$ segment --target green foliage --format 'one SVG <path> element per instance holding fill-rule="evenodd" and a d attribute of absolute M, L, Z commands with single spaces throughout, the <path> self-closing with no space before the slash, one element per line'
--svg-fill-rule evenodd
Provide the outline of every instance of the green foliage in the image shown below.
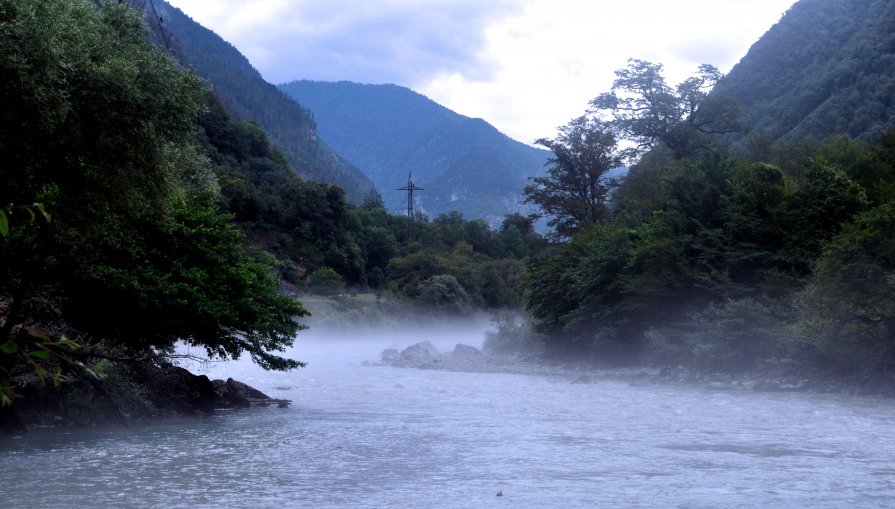
<path fill-rule="evenodd" d="M 472 312 L 471 299 L 459 284 L 456 277 L 449 275 L 435 275 L 421 281 L 417 289 L 419 296 L 417 300 L 420 305 L 431 311 L 462 315 Z"/>
<path fill-rule="evenodd" d="M 192 76 L 179 70 L 145 41 L 145 32 L 138 17 L 122 6 L 73 1 L 32 2 L 23 0 L 3 3 L 0 7 L 0 66 L 4 69 L 0 95 L 9 99 L 0 116 L 0 154 L 4 167 L 0 203 L 23 203 L 36 199 L 54 212 L 55 220 L 44 228 L 22 228 L 11 236 L 0 251 L 2 278 L 0 290 L 10 303 L 3 332 L 7 334 L 25 318 L 48 319 L 58 314 L 58 300 L 83 268 L 104 255 L 101 246 L 124 245 L 140 217 L 161 213 L 156 204 L 174 191 L 185 174 L 173 164 L 173 147 L 191 139 L 199 82 Z"/>
<path fill-rule="evenodd" d="M 372 187 L 370 180 L 353 165 L 344 159 L 317 136 L 317 127 L 310 112 L 265 81 L 242 54 L 216 34 L 198 24 L 175 7 L 167 6 L 163 24 L 151 23 L 153 30 L 165 30 L 165 38 L 176 58 L 210 83 L 228 110 L 239 119 L 256 122 L 267 132 L 275 146 L 282 151 L 294 170 L 304 178 L 339 186 L 343 189 L 352 203 L 358 203 Z"/>
<path fill-rule="evenodd" d="M 381 194 L 375 189 L 371 189 L 367 195 L 366 195 L 361 203 L 361 207 L 368 209 L 380 209 L 385 208 L 385 204 Z"/>
<path fill-rule="evenodd" d="M 199 116 L 200 134 L 206 153 L 215 164 L 225 208 L 232 213 L 252 243 L 272 252 L 280 259 L 289 260 L 308 273 L 323 266 L 330 266 L 353 284 L 367 283 L 363 225 L 358 225 L 354 212 L 345 201 L 345 195 L 340 189 L 321 183 L 302 180 L 293 172 L 282 154 L 270 146 L 264 131 L 255 123 L 234 121 L 215 97 L 207 96 L 207 109 Z M 379 262 L 378 266 L 383 269 L 387 262 Z"/>
<path fill-rule="evenodd" d="M 510 311 L 503 311 L 495 314 L 492 322 L 493 330 L 487 332 L 483 346 L 483 350 L 489 353 L 503 354 L 541 355 L 544 350 L 544 338 L 530 327 L 530 323 L 523 319 L 518 313 Z"/>
<path fill-rule="evenodd" d="M 51 219 L 50 215 L 45 209 L 42 203 L 35 203 L 31 205 L 16 205 L 10 203 L 0 209 L 0 237 L 5 238 L 9 236 L 10 232 L 10 218 L 16 211 L 28 213 L 28 222 L 33 223 L 39 214 L 48 224 Z"/>
<path fill-rule="evenodd" d="M 285 156 L 292 168 L 304 178 L 338 186 L 343 189 L 350 202 L 358 204 L 373 186 L 369 179 L 353 165 L 344 159 L 319 138 L 313 117 L 309 111 L 265 81 L 238 50 L 215 34 L 192 20 L 177 8 L 166 6 L 162 28 L 173 55 L 210 83 L 228 111 L 241 120 L 255 122 L 267 132 L 272 142 Z M 160 27 L 152 17 L 151 27 L 158 32 Z"/>
<path fill-rule="evenodd" d="M 11 378 L 14 373 L 27 373 L 44 384 L 49 383 L 55 388 L 59 388 L 62 384 L 70 382 L 75 376 L 87 377 L 97 380 L 102 379 L 99 375 L 79 360 L 78 351 L 82 346 L 63 335 L 56 339 L 25 333 L 10 337 L 0 345 L 0 407 L 11 406 L 16 396 Z"/>
<path fill-rule="evenodd" d="M 299 284 L 301 277 L 300 268 L 291 260 L 280 260 L 277 264 L 277 270 L 281 278 L 285 281 L 292 284 Z"/>
<path fill-rule="evenodd" d="M 293 318 L 307 314 L 298 302 L 276 294 L 276 280 L 271 273 L 273 259 L 268 255 L 246 253 L 243 247 L 243 236 L 230 222 L 230 217 L 216 211 L 209 195 L 200 195 L 184 201 L 178 200 L 171 206 L 171 217 L 142 226 L 143 238 L 137 249 L 119 253 L 104 264 L 90 267 L 80 292 L 93 298 L 72 299 L 64 308 L 71 324 L 100 337 L 114 337 L 136 352 L 171 348 L 178 339 L 205 348 L 209 355 L 236 359 L 244 352 L 265 369 L 285 369 L 297 367 L 302 363 L 270 354 L 291 345 L 298 327 Z"/>
<path fill-rule="evenodd" d="M 758 40 L 741 60 L 718 85 L 712 95 L 736 100 L 742 107 L 742 122 L 751 128 L 751 139 L 761 138 L 764 145 L 811 140 L 821 141 L 833 136 L 843 135 L 871 142 L 884 132 L 895 128 L 895 15 L 891 2 L 883 0 L 829 0 L 796 2 L 782 19 Z M 749 139 L 744 132 L 728 137 L 726 145 L 746 149 Z"/>
<path fill-rule="evenodd" d="M 637 146 L 628 152 L 629 158 L 636 157 L 660 143 L 672 152 L 675 158 L 679 158 L 693 155 L 697 149 L 708 149 L 714 136 L 737 131 L 741 128 L 736 121 L 737 107 L 732 101 L 715 96 L 709 96 L 709 92 L 721 78 L 720 72 L 712 65 L 702 64 L 694 75 L 673 88 L 667 85 L 662 74 L 662 65 L 636 59 L 629 59 L 627 67 L 616 71 L 616 78 L 610 92 L 602 94 L 591 101 L 591 112 L 604 117 L 611 117 L 611 125 L 625 139 L 632 141 Z"/>
<path fill-rule="evenodd" d="M 892 296 L 886 249 L 892 205 L 873 206 L 862 183 L 879 190 L 895 182 L 895 175 L 887 171 L 885 141 L 875 148 L 835 140 L 787 160 L 784 166 L 752 162 L 713 151 L 702 152 L 698 158 L 675 160 L 648 158 L 635 167 L 613 196 L 616 215 L 602 225 L 579 232 L 547 255 L 530 260 L 526 302 L 538 329 L 551 337 L 547 348 L 626 356 L 642 353 L 673 363 L 688 364 L 706 369 L 750 370 L 767 360 L 821 358 L 848 370 L 891 363 L 885 308 Z M 799 320 L 815 346 L 785 339 L 782 330 Z M 863 168 L 873 172 L 871 177 L 861 174 Z"/>
<path fill-rule="evenodd" d="M 323 267 L 316 270 L 309 276 L 308 281 L 309 290 L 313 293 L 320 295 L 337 295 L 344 292 L 344 282 L 342 278 L 336 271 L 329 267 Z"/>
<path fill-rule="evenodd" d="M 598 328 L 620 332 L 615 339 L 622 340 L 622 336 L 632 324 L 620 312 L 627 309 L 627 304 L 635 304 L 635 300 L 629 300 L 625 292 L 625 276 L 635 255 L 633 250 L 639 233 L 623 227 L 601 226 L 577 236 L 552 256 L 534 258 L 528 263 L 529 280 L 526 284 L 528 299 L 528 309 L 537 321 L 537 330 L 563 337 L 566 341 L 590 343 L 590 334 Z"/>
<path fill-rule="evenodd" d="M 548 216 L 548 225 L 554 229 L 553 236 L 559 239 L 566 238 L 580 230 L 606 220 L 608 216 L 607 200 L 613 183 L 607 176 L 608 172 L 622 164 L 615 137 L 606 123 L 580 116 L 561 128 L 557 139 L 539 139 L 537 143 L 550 149 L 554 155 L 548 162 L 549 166 L 546 176 L 533 178 L 524 190 L 526 203 L 536 204 L 541 210 L 539 217 Z"/>
<path fill-rule="evenodd" d="M 301 363 L 272 354 L 290 345 L 297 327 L 292 317 L 305 312 L 297 302 L 278 296 L 269 258 L 246 254 L 242 235 L 216 207 L 217 181 L 196 139 L 196 116 L 205 100 L 200 80 L 153 47 L 138 13 L 124 5 L 109 2 L 17 0 L 0 4 L 0 67 L 4 68 L 0 94 L 9 100 L 0 114 L 0 158 L 5 162 L 0 203 L 21 203 L 36 199 L 54 213 L 52 224 L 14 227 L 0 247 L 1 336 L 29 344 L 27 359 L 55 363 L 64 352 L 46 348 L 52 341 L 28 339 L 31 327 L 75 328 L 89 346 L 109 344 L 141 356 L 183 340 L 204 347 L 211 354 L 232 358 L 246 352 L 264 367 L 280 369 L 295 367 Z M 24 361 L 4 361 L 3 369 Z"/>
<path fill-rule="evenodd" d="M 12 400 L 11 372 L 21 369 L 55 383 L 92 378 L 98 373 L 80 362 L 110 352 L 129 359 L 150 359 L 169 353 L 178 340 L 202 348 L 212 357 L 231 358 L 248 355 L 265 369 L 290 369 L 303 364 L 281 355 L 300 328 L 295 319 L 308 313 L 297 301 L 277 294 L 278 276 L 296 285 L 306 276 L 310 287 L 356 285 L 391 286 L 423 297 L 429 304 L 449 294 L 449 302 L 496 308 L 519 306 L 524 271 L 521 259 L 541 249 L 540 239 L 523 220 L 499 234 L 481 220 L 467 221 L 459 215 L 441 223 L 420 217 L 411 232 L 406 218 L 390 216 L 373 194 L 365 207 L 351 207 L 340 188 L 299 179 L 291 170 L 286 156 L 272 148 L 260 124 L 234 120 L 197 78 L 152 46 L 138 13 L 121 4 L 55 0 L 48 2 L 18 0 L 0 4 L 0 66 L 4 71 L 0 91 L 8 100 L 0 114 L 0 159 L 4 160 L 0 204 L 37 203 L 3 206 L 0 227 L 0 385 L 4 405 Z M 429 275 L 390 273 L 391 261 L 417 253 L 432 252 L 446 268 Z M 62 337 L 62 330 L 79 336 L 79 346 Z M 53 222 L 35 221 L 49 210 L 53 211 Z M 36 330 L 48 330 L 46 337 L 34 335 Z"/>
<path fill-rule="evenodd" d="M 401 257 L 392 259 L 388 267 L 389 286 L 406 297 L 416 300 L 421 299 L 425 281 L 437 276 L 449 276 L 455 278 L 473 305 L 489 309 L 518 308 L 522 305 L 522 285 L 526 278 L 524 266 L 518 259 L 493 259 L 473 251 L 469 245 L 462 242 L 451 252 L 439 252 L 424 250 Z"/>
<path fill-rule="evenodd" d="M 300 180 L 289 172 L 285 164 L 269 146 L 262 133 L 251 134 L 244 124 L 231 120 L 212 100 L 209 110 L 200 117 L 204 144 L 211 160 L 216 163 L 225 207 L 233 214 L 250 242 L 271 251 L 281 260 L 281 269 L 287 261 L 295 266 L 303 278 L 324 266 L 333 269 L 349 287 L 383 289 L 390 281 L 415 298 L 419 277 L 407 287 L 401 276 L 389 275 L 390 262 L 398 257 L 420 251 L 437 252 L 450 258 L 457 249 L 476 260 L 471 262 L 482 281 L 466 284 L 477 304 L 496 307 L 520 305 L 519 284 L 520 262 L 502 260 L 508 258 L 523 259 L 543 249 L 543 239 L 534 231 L 530 220 L 520 215 L 510 216 L 510 222 L 519 226 L 495 232 L 482 220 L 467 220 L 457 211 L 441 214 L 431 221 L 421 216 L 417 217 L 411 234 L 406 217 L 390 215 L 385 209 L 375 205 L 375 195 L 370 206 L 350 207 L 338 189 L 322 184 Z"/>
<path fill-rule="evenodd" d="M 752 299 L 729 300 L 721 306 L 710 304 L 702 311 L 690 314 L 686 321 L 671 326 L 649 330 L 646 336 L 649 342 L 647 355 L 655 362 L 674 365 L 687 364 L 714 371 L 737 372 L 753 369 L 763 361 L 777 360 L 786 355 L 786 333 L 782 324 L 766 307 Z"/>
<path fill-rule="evenodd" d="M 795 223 L 789 234 L 789 246 L 792 253 L 791 259 L 796 266 L 807 272 L 810 264 L 816 259 L 822 248 L 837 232 L 855 216 L 868 208 L 868 201 L 864 188 L 847 176 L 843 171 L 820 159 L 810 161 L 804 183 L 795 195 L 790 219 Z"/>
<path fill-rule="evenodd" d="M 802 323 L 807 335 L 830 363 L 843 370 L 877 372 L 891 369 L 895 363 L 895 256 L 895 241 L 892 234 L 895 229 L 895 205 L 891 202 L 864 213 L 852 224 L 847 226 L 827 244 L 804 291 L 800 295 Z"/>

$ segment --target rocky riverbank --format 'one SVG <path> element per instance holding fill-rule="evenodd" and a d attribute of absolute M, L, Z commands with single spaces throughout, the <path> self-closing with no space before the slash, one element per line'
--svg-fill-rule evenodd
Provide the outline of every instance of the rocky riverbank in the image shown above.
<path fill-rule="evenodd" d="M 740 373 L 705 372 L 682 366 L 668 367 L 648 367 L 600 368 L 584 363 L 556 362 L 536 357 L 517 354 L 501 355 L 487 353 L 469 345 L 459 344 L 450 352 L 441 352 L 427 340 L 401 350 L 387 349 L 382 352 L 380 360 L 370 364 L 391 367 L 489 373 L 508 373 L 562 378 L 577 384 L 597 383 L 603 380 L 625 381 L 635 385 L 675 385 L 699 387 L 711 390 L 784 392 L 799 391 L 831 392 L 890 397 L 895 396 L 895 377 L 877 377 L 861 379 L 836 377 L 822 372 L 788 367 Z"/>
<path fill-rule="evenodd" d="M 206 375 L 196 375 L 181 367 L 168 363 L 146 362 L 132 362 L 107 367 L 107 373 L 100 379 L 78 378 L 56 387 L 25 377 L 16 378 L 18 389 L 13 407 L 0 408 L 0 433 L 21 433 L 36 427 L 88 427 L 109 423 L 125 426 L 134 421 L 149 418 L 173 416 L 209 415 L 221 410 L 231 410 L 262 406 L 288 407 L 291 401 L 272 398 L 258 390 L 231 378 L 226 380 L 210 380 Z"/>

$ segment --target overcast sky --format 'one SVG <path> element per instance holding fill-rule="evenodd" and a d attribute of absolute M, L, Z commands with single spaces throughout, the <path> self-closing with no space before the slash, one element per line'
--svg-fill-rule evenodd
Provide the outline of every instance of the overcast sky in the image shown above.
<path fill-rule="evenodd" d="M 406 86 L 462 114 L 482 118 L 515 139 L 531 144 L 537 138 L 555 136 L 555 128 L 584 113 L 588 101 L 611 87 L 615 70 L 624 66 L 628 58 L 638 58 L 664 64 L 669 84 L 677 84 L 702 63 L 711 63 L 726 73 L 747 52 L 749 47 L 782 16 L 795 0 L 289 0 L 168 0 L 172 4 L 237 47 L 272 84 L 301 79 L 371 83 L 393 83 Z"/>

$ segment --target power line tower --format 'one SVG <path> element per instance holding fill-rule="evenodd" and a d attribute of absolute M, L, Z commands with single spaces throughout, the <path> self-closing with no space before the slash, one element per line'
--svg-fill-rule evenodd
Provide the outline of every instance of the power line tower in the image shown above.
<path fill-rule="evenodd" d="M 425 189 L 415 185 L 412 180 L 412 174 L 409 172 L 408 177 L 407 185 L 396 190 L 407 192 L 407 196 L 408 238 L 409 238 L 412 232 L 414 220 L 413 209 L 413 195 L 414 191 L 420 191 Z"/>

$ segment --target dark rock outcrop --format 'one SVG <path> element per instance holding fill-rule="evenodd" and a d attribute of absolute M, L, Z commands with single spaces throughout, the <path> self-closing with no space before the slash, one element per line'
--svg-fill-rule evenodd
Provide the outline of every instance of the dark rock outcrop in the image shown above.
<path fill-rule="evenodd" d="M 232 379 L 211 381 L 206 375 L 197 375 L 181 367 L 172 364 L 145 361 L 122 363 L 113 369 L 109 367 L 109 375 L 101 379 L 75 378 L 59 387 L 54 387 L 37 379 L 25 384 L 20 378 L 14 406 L 0 408 L 0 434 L 20 434 L 33 427 L 87 427 L 107 423 L 116 423 L 127 426 L 129 421 L 176 415 L 207 415 L 223 409 L 239 409 L 251 407 L 276 405 L 281 408 L 289 406 L 290 400 L 275 399 L 245 384 Z"/>
<path fill-rule="evenodd" d="M 280 407 L 286 407 L 290 402 L 289 400 L 273 399 L 260 391 L 244 383 L 229 378 L 225 381 L 221 380 L 214 380 L 212 383 L 217 397 L 214 408 L 223 409 L 246 408 L 253 406 L 267 406 L 271 404 L 276 404 Z"/>
<path fill-rule="evenodd" d="M 144 381 L 148 386 L 151 381 L 150 397 L 154 400 L 155 405 L 161 408 L 173 408 L 177 413 L 186 414 L 197 412 L 208 414 L 220 409 L 235 409 L 276 404 L 281 407 L 287 407 L 290 401 L 275 399 L 248 385 L 232 379 L 210 381 L 206 375 L 196 375 L 183 368 L 169 364 L 163 364 L 158 371 L 150 370 L 153 379 Z"/>
<path fill-rule="evenodd" d="M 202 413 L 209 414 L 213 412 L 216 406 L 217 395 L 213 383 L 204 375 L 195 375 L 183 368 L 169 364 L 159 366 L 158 371 L 150 369 L 143 371 L 145 385 L 153 389 L 148 395 L 155 405 L 160 408 L 171 408 L 178 413 L 192 413 L 197 411 Z"/>

